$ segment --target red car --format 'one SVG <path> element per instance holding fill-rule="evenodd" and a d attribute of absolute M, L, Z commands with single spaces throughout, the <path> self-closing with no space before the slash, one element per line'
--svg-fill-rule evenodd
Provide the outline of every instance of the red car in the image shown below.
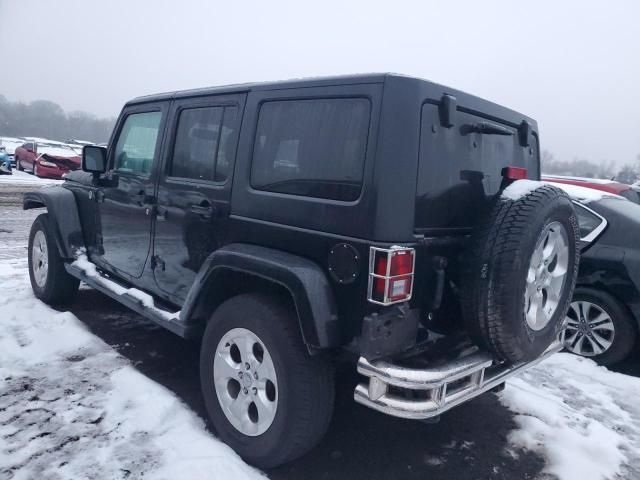
<path fill-rule="evenodd" d="M 590 188 L 621 196 L 635 203 L 640 204 L 640 195 L 636 189 L 629 185 L 615 181 L 580 177 L 564 176 L 542 175 L 541 179 L 545 181 L 564 184 L 573 185 Z"/>
<path fill-rule="evenodd" d="M 20 171 L 28 170 L 35 175 L 42 178 L 61 178 L 70 171 L 77 170 L 81 167 L 81 158 L 74 150 L 67 146 L 62 144 L 52 144 L 37 142 L 27 142 L 15 150 L 15 156 L 16 168 Z"/>

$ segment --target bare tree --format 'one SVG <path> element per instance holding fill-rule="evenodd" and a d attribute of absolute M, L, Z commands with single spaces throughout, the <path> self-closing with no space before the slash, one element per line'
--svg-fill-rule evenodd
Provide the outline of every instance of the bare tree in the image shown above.
<path fill-rule="evenodd" d="M 8 101 L 4 96 L 0 95 L 0 136 L 26 136 L 43 137 L 63 141 L 70 138 L 87 140 L 100 143 L 108 140 L 115 122 L 114 118 L 101 119 L 84 112 L 72 112 L 68 114 L 56 103 L 45 100 L 37 100 L 29 103 L 15 102 Z"/>

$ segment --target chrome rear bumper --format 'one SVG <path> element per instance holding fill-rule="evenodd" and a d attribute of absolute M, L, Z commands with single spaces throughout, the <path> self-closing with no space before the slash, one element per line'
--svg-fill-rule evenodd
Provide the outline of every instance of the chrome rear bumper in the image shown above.
<path fill-rule="evenodd" d="M 490 354 L 480 351 L 469 354 L 435 367 L 415 369 L 380 361 L 368 362 L 363 356 L 358 360 L 357 372 L 368 377 L 368 381 L 358 384 L 354 393 L 354 401 L 386 414 L 407 419 L 426 419 L 434 417 L 499 385 L 512 376 L 538 363 L 564 347 L 564 331 L 558 339 L 539 357 L 532 361 L 508 365 L 496 362 Z"/>

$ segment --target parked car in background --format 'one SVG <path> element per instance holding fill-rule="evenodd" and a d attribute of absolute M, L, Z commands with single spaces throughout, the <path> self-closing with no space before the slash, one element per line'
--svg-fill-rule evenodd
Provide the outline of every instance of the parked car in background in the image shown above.
<path fill-rule="evenodd" d="M 542 174 L 542 180 L 569 185 L 574 185 L 594 189 L 613 194 L 619 195 L 635 203 L 640 204 L 640 194 L 638 190 L 632 186 L 612 180 L 581 177 L 548 175 Z"/>
<path fill-rule="evenodd" d="M 11 163 L 8 155 L 4 146 L 0 145 L 0 175 L 12 174 Z"/>
<path fill-rule="evenodd" d="M 25 143 L 26 140 L 24 138 L 14 137 L 0 137 L 0 146 L 5 147 L 6 152 L 12 165 L 15 166 L 15 150 L 20 146 Z"/>
<path fill-rule="evenodd" d="M 640 206 L 620 196 L 574 185 L 553 183 L 565 190 L 575 201 L 583 248 L 576 287 L 567 317 L 566 350 L 590 358 L 603 365 L 611 365 L 626 358 L 636 345 L 640 323 L 640 247 L 637 240 L 640 236 Z"/>
<path fill-rule="evenodd" d="M 73 149 L 68 146 L 61 143 L 44 143 L 28 141 L 16 149 L 16 166 L 17 170 L 22 171 L 27 170 L 39 177 L 48 178 L 62 178 L 67 172 L 80 169 L 81 158 Z"/>

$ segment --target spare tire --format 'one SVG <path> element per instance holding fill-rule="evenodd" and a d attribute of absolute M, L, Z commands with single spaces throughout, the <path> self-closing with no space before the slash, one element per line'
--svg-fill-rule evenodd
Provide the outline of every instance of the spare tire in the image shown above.
<path fill-rule="evenodd" d="M 467 331 L 479 345 L 490 350 L 501 359 L 511 363 L 532 360 L 544 352 L 561 331 L 574 289 L 579 265 L 579 231 L 577 218 L 570 198 L 559 188 L 537 182 L 524 180 L 515 182 L 496 198 L 475 229 L 471 240 L 472 244 L 463 269 L 462 310 Z"/>

